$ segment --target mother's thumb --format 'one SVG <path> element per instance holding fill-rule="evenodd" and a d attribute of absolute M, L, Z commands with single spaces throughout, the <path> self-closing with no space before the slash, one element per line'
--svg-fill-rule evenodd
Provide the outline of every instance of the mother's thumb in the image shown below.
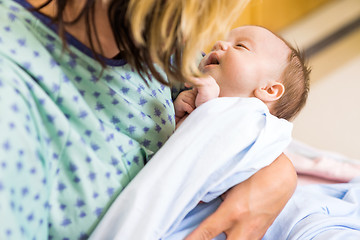
<path fill-rule="evenodd" d="M 184 239 L 187 240 L 210 240 L 214 238 L 223 232 L 225 232 L 229 227 L 227 223 L 222 220 L 224 219 L 221 215 L 218 208 L 216 212 L 211 215 L 206 219 L 190 234 Z"/>

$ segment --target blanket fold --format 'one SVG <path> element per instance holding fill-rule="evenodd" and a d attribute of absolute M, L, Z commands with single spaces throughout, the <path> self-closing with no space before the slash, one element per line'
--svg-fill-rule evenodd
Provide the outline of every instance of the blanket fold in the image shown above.
<path fill-rule="evenodd" d="M 209 215 L 219 204 L 218 196 L 234 185 L 245 180 L 260 169 L 268 165 L 277 158 L 291 141 L 291 134 L 292 124 L 284 120 L 278 119 L 270 114 L 265 104 L 255 98 L 219 98 L 203 104 L 190 115 L 151 160 L 118 197 L 93 233 L 90 239 L 170 239 L 174 236 L 183 238 L 199 223 L 199 214 Z M 209 202 L 208 204 L 198 205 L 199 201 Z"/>

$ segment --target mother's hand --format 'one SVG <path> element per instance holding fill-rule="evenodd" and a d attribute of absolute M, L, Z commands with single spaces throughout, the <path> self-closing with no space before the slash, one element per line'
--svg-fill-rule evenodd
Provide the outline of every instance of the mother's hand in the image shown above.
<path fill-rule="evenodd" d="M 247 180 L 235 186 L 226 193 L 223 197 L 224 201 L 216 211 L 199 225 L 185 240 L 206 240 L 211 239 L 223 232 L 227 235 L 227 240 L 252 239 L 261 239 L 288 201 L 295 190 L 297 180 L 296 173 L 292 164 L 288 158 L 282 153 L 272 164 L 262 169 Z"/>

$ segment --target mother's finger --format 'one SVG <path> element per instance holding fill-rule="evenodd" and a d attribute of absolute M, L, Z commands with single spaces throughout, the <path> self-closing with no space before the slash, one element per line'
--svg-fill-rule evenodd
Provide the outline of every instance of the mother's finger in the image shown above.
<path fill-rule="evenodd" d="M 221 206 L 211 215 L 204 220 L 192 233 L 187 236 L 185 240 L 210 240 L 214 238 L 220 234 L 224 232 L 231 227 L 232 223 L 230 222 L 228 217 L 226 217 L 226 214 L 224 210 Z"/>

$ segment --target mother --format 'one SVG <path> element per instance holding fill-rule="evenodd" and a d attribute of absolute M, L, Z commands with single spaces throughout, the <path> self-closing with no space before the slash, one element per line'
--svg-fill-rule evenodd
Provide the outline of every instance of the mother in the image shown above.
<path fill-rule="evenodd" d="M 247 1 L 229 0 L 61 0 L 48 1 L 25 0 L 1 0 L 0 5 L 0 177 L 0 239 L 82 239 L 88 237 L 112 202 L 174 131 L 175 124 L 170 82 L 175 86 L 199 74 L 196 63 L 197 52 L 211 41 L 217 39 L 228 30 L 235 15 L 240 13 Z M 290 161 L 282 154 L 271 166 L 260 171 L 247 181 L 238 185 L 228 192 L 221 207 L 192 233 L 189 239 L 209 239 L 224 231 L 230 239 L 260 239 L 290 197 L 295 187 L 296 177 Z M 175 96 L 179 90 L 173 86 Z"/>

